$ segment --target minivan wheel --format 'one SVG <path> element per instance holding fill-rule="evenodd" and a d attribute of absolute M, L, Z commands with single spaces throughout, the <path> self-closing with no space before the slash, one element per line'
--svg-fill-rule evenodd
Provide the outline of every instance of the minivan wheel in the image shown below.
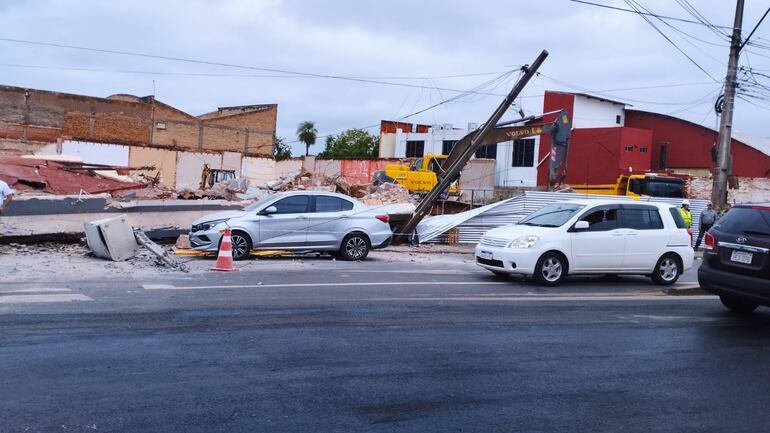
<path fill-rule="evenodd" d="M 346 236 L 342 241 L 339 256 L 343 260 L 351 261 L 364 260 L 368 255 L 370 247 L 368 238 L 362 234 L 353 233 Z"/>
<path fill-rule="evenodd" d="M 236 230 L 231 233 L 232 253 L 233 260 L 239 261 L 247 259 L 250 255 L 252 247 L 252 243 L 249 236 L 244 232 Z"/>
<path fill-rule="evenodd" d="M 655 267 L 651 276 L 653 282 L 659 285 L 671 285 L 675 283 L 681 275 L 682 267 L 678 258 L 674 255 L 670 254 L 666 254 L 660 258 Z"/>
<path fill-rule="evenodd" d="M 557 286 L 563 279 L 567 272 L 567 264 L 565 259 L 559 254 L 552 252 L 543 255 L 537 262 L 533 276 L 536 283 L 546 286 Z"/>
<path fill-rule="evenodd" d="M 737 298 L 723 295 L 721 295 L 720 300 L 725 307 L 732 311 L 736 313 L 743 314 L 748 314 L 752 312 L 757 308 L 758 308 L 758 304 L 753 303 L 741 300 Z"/>

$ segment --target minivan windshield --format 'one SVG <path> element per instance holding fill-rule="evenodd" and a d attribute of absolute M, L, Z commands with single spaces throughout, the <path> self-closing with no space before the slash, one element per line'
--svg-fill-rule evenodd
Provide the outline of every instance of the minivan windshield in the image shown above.
<path fill-rule="evenodd" d="M 565 203 L 554 203 L 544 207 L 522 219 L 518 224 L 522 225 L 548 227 L 559 227 L 566 223 L 575 214 L 585 207 L 584 205 Z"/>

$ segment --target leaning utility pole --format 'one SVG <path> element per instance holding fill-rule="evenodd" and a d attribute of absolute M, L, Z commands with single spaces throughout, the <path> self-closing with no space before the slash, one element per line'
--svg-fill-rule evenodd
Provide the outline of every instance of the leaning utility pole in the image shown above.
<path fill-rule="evenodd" d="M 725 81 L 724 102 L 720 123 L 717 145 L 717 157 L 713 180 L 712 201 L 716 207 L 723 207 L 727 199 L 728 175 L 730 171 L 732 160 L 730 150 L 734 102 L 737 85 L 737 73 L 738 61 L 741 45 L 741 31 L 743 16 L 744 0 L 737 0 L 734 25 L 731 42 L 727 74 Z"/>

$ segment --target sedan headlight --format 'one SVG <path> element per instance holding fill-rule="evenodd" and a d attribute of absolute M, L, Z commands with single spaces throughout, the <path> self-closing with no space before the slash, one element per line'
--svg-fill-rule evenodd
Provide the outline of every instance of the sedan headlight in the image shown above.
<path fill-rule="evenodd" d="M 218 220 L 201 223 L 193 226 L 193 232 L 202 231 L 207 231 L 213 228 L 222 223 L 228 221 L 225 219 L 221 219 L 223 220 Z"/>
<path fill-rule="evenodd" d="M 513 240 L 509 243 L 508 247 L 512 248 L 523 249 L 530 248 L 536 243 L 540 240 L 539 237 L 532 235 L 526 235 Z"/>

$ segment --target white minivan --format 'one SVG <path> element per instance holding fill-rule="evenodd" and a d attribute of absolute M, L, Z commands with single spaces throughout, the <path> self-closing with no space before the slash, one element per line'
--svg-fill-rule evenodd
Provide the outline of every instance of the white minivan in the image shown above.
<path fill-rule="evenodd" d="M 633 201 L 625 202 L 598 200 L 576 200 L 550 204 L 527 216 L 516 224 L 493 229 L 485 233 L 475 250 L 476 263 L 497 275 L 518 274 L 532 276 L 537 283 L 548 286 L 558 285 L 567 274 L 641 274 L 650 276 L 655 283 L 662 285 L 674 284 L 682 273 L 693 265 L 694 252 L 691 246 L 691 235 L 676 207 L 669 204 Z"/>

